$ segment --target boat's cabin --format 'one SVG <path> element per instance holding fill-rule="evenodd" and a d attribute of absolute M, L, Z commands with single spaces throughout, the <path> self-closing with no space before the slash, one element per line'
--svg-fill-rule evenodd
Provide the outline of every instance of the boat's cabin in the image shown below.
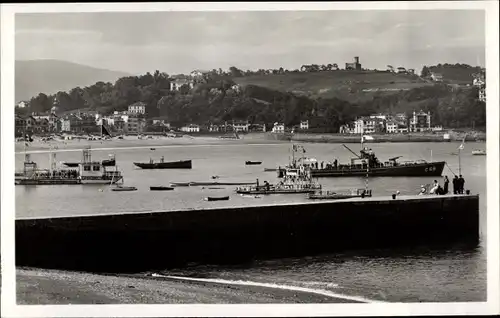
<path fill-rule="evenodd" d="M 87 162 L 83 163 L 79 163 L 79 172 L 80 176 L 99 176 L 103 175 L 105 170 L 101 163 L 99 162 Z"/>
<path fill-rule="evenodd" d="M 31 176 L 35 174 L 37 170 L 37 164 L 34 162 L 24 162 L 23 172 L 24 176 Z"/>
<path fill-rule="evenodd" d="M 105 165 L 104 167 L 101 162 L 87 162 L 83 163 L 79 163 L 79 175 L 83 177 L 88 177 L 111 176 L 115 176 L 117 177 L 121 175 L 121 172 L 115 168 L 114 170 L 107 170 Z"/>

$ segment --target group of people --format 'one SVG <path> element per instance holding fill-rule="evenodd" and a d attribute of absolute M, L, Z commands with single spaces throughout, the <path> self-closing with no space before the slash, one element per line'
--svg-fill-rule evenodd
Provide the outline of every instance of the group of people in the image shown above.
<path fill-rule="evenodd" d="M 428 193 L 433 194 L 441 195 L 448 194 L 449 190 L 449 184 L 450 182 L 447 176 L 445 176 L 444 181 L 443 188 L 436 179 Z M 453 194 L 463 194 L 464 190 L 465 180 L 462 175 L 458 176 L 456 174 L 452 181 L 453 189 Z M 420 195 L 427 194 L 427 189 L 423 184 L 421 187 Z"/>
<path fill-rule="evenodd" d="M 461 174 L 459 177 L 456 174 L 452 181 L 453 183 L 453 193 L 456 194 L 463 194 L 464 192 L 464 190 L 465 180 Z"/>

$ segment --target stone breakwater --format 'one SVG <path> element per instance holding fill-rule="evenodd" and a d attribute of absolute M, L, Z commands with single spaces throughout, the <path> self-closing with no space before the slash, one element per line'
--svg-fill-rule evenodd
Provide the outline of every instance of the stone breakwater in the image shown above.
<path fill-rule="evenodd" d="M 111 214 L 49 218 L 26 218 L 16 220 L 16 265 L 45 268 L 88 271 L 131 272 L 181 267 L 191 263 L 226 264 L 244 263 L 251 260 L 302 256 L 356 249 L 444 244 L 464 242 L 476 245 L 479 241 L 479 195 L 445 195 L 441 196 L 410 196 L 394 199 L 385 197 L 287 204 L 158 212 Z"/>

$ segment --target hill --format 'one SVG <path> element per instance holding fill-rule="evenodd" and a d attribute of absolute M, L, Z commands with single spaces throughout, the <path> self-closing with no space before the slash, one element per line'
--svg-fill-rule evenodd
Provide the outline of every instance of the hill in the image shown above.
<path fill-rule="evenodd" d="M 427 68 L 429 72 L 438 73 L 442 74 L 444 82 L 448 83 L 457 84 L 472 84 L 473 78 L 473 74 L 481 73 L 481 67 L 473 67 L 469 65 L 463 64 L 448 64 L 444 63 L 446 64 L 441 64 L 430 66 Z"/>
<path fill-rule="evenodd" d="M 299 95 L 304 95 L 313 98 L 337 98 L 351 102 L 357 102 L 370 100 L 376 96 L 393 94 L 399 92 L 432 85 L 427 82 L 416 75 L 404 74 L 399 74 L 383 71 L 368 71 L 339 70 L 335 71 L 311 72 L 292 72 L 284 74 L 253 75 L 241 77 L 233 78 L 235 82 L 243 86 L 252 85 L 256 85 L 283 92 L 289 92 Z"/>
<path fill-rule="evenodd" d="M 129 75 L 126 73 L 101 69 L 59 60 L 19 60 L 15 62 L 15 94 L 16 102 L 24 100 L 28 100 L 40 93 L 51 94 L 61 91 L 67 91 L 75 87 L 91 85 L 99 81 L 110 82 L 115 82 L 118 78 Z"/>
<path fill-rule="evenodd" d="M 229 74 L 207 77 L 206 82 L 201 82 L 192 89 L 185 83 L 177 90 L 171 91 L 171 77 L 165 73 L 156 71 L 139 76 L 129 76 L 118 79 L 114 84 L 101 81 L 83 88 L 79 87 L 52 95 L 40 94 L 30 99 L 28 108 L 16 110 L 20 112 L 48 112 L 56 99 L 60 112 L 82 109 L 97 110 L 106 116 L 116 110 L 126 110 L 129 105 L 139 101 L 146 103 L 146 116 L 150 118 L 160 116 L 166 118 L 174 127 L 190 123 L 220 123 L 233 120 L 248 120 L 252 123 L 265 123 L 284 122 L 287 126 L 296 125 L 302 120 L 309 119 L 311 127 L 320 129 L 325 132 L 338 132 L 340 126 L 351 122 L 357 117 L 380 112 L 385 113 L 403 112 L 409 115 L 418 110 L 431 111 L 433 124 L 452 128 L 474 126 L 485 127 L 485 103 L 478 101 L 478 92 L 476 87 L 454 87 L 443 84 L 426 82 L 415 75 L 404 75 L 385 72 L 367 72 L 343 71 L 308 73 L 296 73 L 236 76 Z M 338 91 L 348 90 L 350 98 L 340 98 Z M 382 88 L 395 90 L 398 86 L 400 91 L 391 91 L 379 92 Z M 316 91 L 315 95 L 304 96 L 306 91 Z M 327 94 L 326 88 L 330 88 L 333 93 Z"/>

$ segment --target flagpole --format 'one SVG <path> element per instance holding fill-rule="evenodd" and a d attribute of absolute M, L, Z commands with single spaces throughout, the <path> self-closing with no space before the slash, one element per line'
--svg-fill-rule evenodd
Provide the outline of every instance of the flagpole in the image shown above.
<path fill-rule="evenodd" d="M 458 157 L 459 161 L 459 177 L 461 174 L 461 156 L 462 144 L 459 148 L 459 157 L 458 155 L 459 159 Z"/>

